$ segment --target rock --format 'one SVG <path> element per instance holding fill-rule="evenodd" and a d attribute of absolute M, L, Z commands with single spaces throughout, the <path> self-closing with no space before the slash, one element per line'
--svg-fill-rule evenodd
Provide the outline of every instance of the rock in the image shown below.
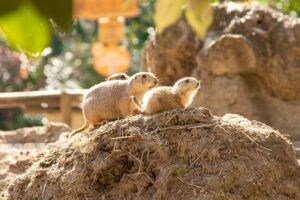
<path fill-rule="evenodd" d="M 251 121 L 239 115 L 229 114 L 219 117 L 213 116 L 207 108 L 196 109 L 174 110 L 152 115 L 140 115 L 107 123 L 92 131 L 87 134 L 76 135 L 63 145 L 48 152 L 36 162 L 23 174 L 17 177 L 9 187 L 7 199 L 44 199 L 59 199 L 63 200 L 78 199 L 204 199 L 300 199 L 300 170 L 291 143 L 277 131 L 259 122 Z"/>
<path fill-rule="evenodd" d="M 178 79 L 182 77 L 190 75 L 190 73 L 197 65 L 196 60 L 197 46 L 197 42 L 199 42 L 193 33 L 191 29 L 187 24 L 184 19 L 180 19 L 175 25 L 170 26 L 162 35 L 150 35 L 148 41 L 145 45 L 143 53 L 143 57 L 141 65 L 142 67 L 142 71 L 151 71 L 156 74 L 161 81 L 165 84 L 170 84 L 174 82 Z"/>

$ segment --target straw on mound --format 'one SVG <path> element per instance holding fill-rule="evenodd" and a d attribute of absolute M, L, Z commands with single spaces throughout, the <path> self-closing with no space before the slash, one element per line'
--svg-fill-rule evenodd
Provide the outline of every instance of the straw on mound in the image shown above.
<path fill-rule="evenodd" d="M 252 122 L 238 115 L 228 114 L 221 118 L 212 116 L 208 110 L 204 108 L 198 109 L 175 110 L 154 115 L 133 117 L 108 123 L 91 132 L 87 135 L 78 135 L 71 139 L 69 143 L 59 149 L 50 152 L 37 162 L 24 174 L 18 177 L 9 188 L 9 199 L 40 199 L 44 200 L 57 199 L 65 200 L 70 199 L 186 199 L 300 199 L 300 177 L 299 169 L 292 146 L 280 133 L 265 125 L 254 121 Z"/>

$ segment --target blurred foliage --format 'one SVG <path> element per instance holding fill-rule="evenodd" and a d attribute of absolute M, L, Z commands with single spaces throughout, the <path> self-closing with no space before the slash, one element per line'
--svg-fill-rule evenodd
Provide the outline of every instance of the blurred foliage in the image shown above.
<path fill-rule="evenodd" d="M 0 23 L 1 35 L 3 35 L 11 46 L 16 49 L 20 49 L 26 53 L 33 55 L 39 53 L 49 45 L 51 32 L 50 23 L 65 31 L 70 28 L 72 17 L 72 0 L 4 0 L 0 0 Z"/>
<path fill-rule="evenodd" d="M 23 3 L 14 10 L 0 17 L 0 26 L 2 30 L 7 41 L 15 48 L 19 48 L 26 52 L 31 53 L 37 53 L 41 51 L 49 44 L 50 38 L 50 25 L 47 20 L 41 17 L 41 16 L 32 5 L 27 3 Z"/>
<path fill-rule="evenodd" d="M 104 77 L 96 73 L 93 67 L 92 55 L 90 51 L 91 45 L 97 40 L 97 23 L 95 22 L 84 20 L 74 21 L 72 33 L 62 35 L 57 32 L 56 36 L 54 38 L 55 42 L 52 46 L 52 54 L 49 55 L 48 61 L 44 68 L 44 72 L 46 79 L 46 89 L 55 89 L 88 88 L 104 80 Z M 140 0 L 140 16 L 126 20 L 126 37 L 122 45 L 130 51 L 132 58 L 129 74 L 136 73 L 139 69 L 142 49 L 147 38 L 150 32 L 154 32 L 154 26 L 153 17 L 155 0 Z M 54 52 L 59 52 L 59 55 L 58 55 Z"/>
<path fill-rule="evenodd" d="M 43 116 L 42 115 L 28 116 L 24 116 L 22 110 L 18 108 L 14 108 L 12 109 L 1 109 L 0 112 L 0 122 L 0 130 L 13 130 L 19 128 L 26 127 L 39 126 L 43 125 L 42 120 Z"/>
<path fill-rule="evenodd" d="M 190 0 L 186 2 L 185 16 L 188 22 L 192 28 L 198 35 L 200 38 L 204 39 L 206 35 L 206 33 L 213 21 L 213 9 L 211 5 L 211 0 Z"/>
<path fill-rule="evenodd" d="M 209 28 L 212 22 L 213 18 L 213 12 L 211 4 L 212 0 L 158 0 L 156 8 L 155 17 L 156 28 L 158 33 L 162 33 L 166 28 L 176 22 L 184 12 L 187 21 L 199 37 L 203 39 L 205 37 L 207 29 Z"/>
<path fill-rule="evenodd" d="M 270 6 L 279 10 L 286 14 L 290 15 L 294 17 L 299 17 L 300 15 L 300 0 L 269 0 L 268 3 Z"/>
<path fill-rule="evenodd" d="M 29 69 L 28 66 L 29 65 L 28 61 L 24 55 L 14 52 L 13 52 L 2 43 L 0 41 L 0 92 L 5 92 L 33 90 L 37 90 L 42 85 L 38 83 L 40 80 L 39 78 L 41 73 L 36 67 Z"/>
<path fill-rule="evenodd" d="M 23 50 L 26 53 L 33 55 L 40 52 L 49 45 L 51 32 L 50 24 L 60 30 L 66 31 L 67 29 L 71 27 L 72 15 L 72 0 L 0 0 L 0 34 L 5 37 L 12 47 Z M 156 8 L 155 20 L 158 33 L 160 33 L 167 27 L 179 19 L 182 13 L 184 13 L 188 22 L 200 38 L 204 38 L 206 31 L 211 24 L 213 15 L 210 2 L 214 2 L 235 1 L 233 0 L 158 0 Z M 252 0 L 258 2 L 271 5 L 284 12 L 293 16 L 299 16 L 300 8 L 300 0 Z M 155 0 L 140 0 L 141 7 L 143 10 L 143 5 L 152 5 Z M 244 0 L 244 1 L 251 2 L 251 0 Z"/>
<path fill-rule="evenodd" d="M 213 0 L 211 1 L 215 3 L 226 2 L 255 2 L 272 7 L 273 8 L 293 17 L 299 17 L 300 15 L 300 0 Z"/>
<path fill-rule="evenodd" d="M 102 77 L 94 71 L 90 49 L 92 43 L 96 41 L 97 37 L 97 23 L 84 20 L 74 21 L 72 27 L 72 31 L 65 33 L 55 28 L 51 41 L 51 47 L 47 48 L 43 51 L 43 56 L 32 60 L 27 58 L 24 54 L 12 52 L 6 46 L 0 39 L 0 92 L 37 90 L 40 89 L 51 89 L 88 88 L 95 84 L 104 80 L 104 77 Z M 126 20 L 126 38 L 122 45 L 130 50 L 132 57 L 132 61 L 129 75 L 138 71 L 141 58 L 141 52 L 145 42 L 150 32 L 154 32 L 154 28 L 153 17 L 155 0 L 140 0 L 140 16 Z M 27 126 L 38 125 L 42 125 L 41 120 L 43 116 L 38 116 L 34 118 L 24 115 L 20 109 L 0 109 L 0 129 L 5 130 L 9 130 Z M 1 58 L 4 59 L 5 67 L 1 65 Z M 1 48 L 3 52 L 1 55 Z"/>
<path fill-rule="evenodd" d="M 140 5 L 140 15 L 137 17 L 129 19 L 126 22 L 126 36 L 125 40 L 122 44 L 129 50 L 132 57 L 132 62 L 130 68 L 129 74 L 131 74 L 135 73 L 140 70 L 139 69 L 141 58 L 142 50 L 144 46 L 145 41 L 147 40 L 148 36 L 150 33 L 154 33 L 154 22 L 153 18 L 155 7 L 154 9 L 156 0 L 141 0 L 139 1 Z"/>
<path fill-rule="evenodd" d="M 56 42 L 52 45 L 51 49 L 50 49 L 52 53 L 48 56 L 47 62 L 44 66 L 44 72 L 46 84 L 46 89 L 64 89 L 87 88 L 91 86 L 104 80 L 104 78 L 100 76 L 94 71 L 93 67 L 93 63 L 92 56 L 90 51 L 91 45 L 96 39 L 96 29 L 97 27 L 95 22 L 82 21 L 78 21 L 74 23 L 72 33 L 64 35 L 59 35 L 54 36 Z"/>
<path fill-rule="evenodd" d="M 183 5 L 185 4 L 185 0 L 180 0 L 176 1 L 172 0 L 158 0 L 156 7 L 155 21 L 156 25 L 157 32 L 160 33 L 169 26 L 175 23 L 180 17 L 182 13 Z"/>
<path fill-rule="evenodd" d="M 24 55 L 13 52 L 5 46 L 4 42 L 0 42 L 0 92 L 18 91 L 31 90 L 35 90 L 39 88 L 40 84 L 40 71 L 36 69 L 30 71 L 27 67 L 28 62 L 24 59 Z M 18 108 L 13 109 L 0 109 L 0 130 L 9 130 L 19 128 L 26 126 L 42 125 L 41 119 L 42 121 L 43 116 L 39 115 L 35 116 L 24 116 L 22 110 Z"/>

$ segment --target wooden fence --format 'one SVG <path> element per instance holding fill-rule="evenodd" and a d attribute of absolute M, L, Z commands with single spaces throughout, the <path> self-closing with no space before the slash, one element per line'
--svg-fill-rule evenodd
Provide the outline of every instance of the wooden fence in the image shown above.
<path fill-rule="evenodd" d="M 83 94 L 87 91 L 83 89 L 81 90 L 68 90 L 60 91 L 62 90 L 42 91 L 14 92 L 0 93 L 0 109 L 7 108 L 13 108 L 18 107 L 22 109 L 26 114 L 45 114 L 50 121 L 63 122 L 74 128 L 79 127 L 83 122 L 80 106 Z"/>

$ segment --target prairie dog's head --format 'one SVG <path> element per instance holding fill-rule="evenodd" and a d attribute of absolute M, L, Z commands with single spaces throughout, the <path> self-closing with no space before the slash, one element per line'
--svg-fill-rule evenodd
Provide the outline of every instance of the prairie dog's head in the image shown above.
<path fill-rule="evenodd" d="M 200 87 L 200 81 L 192 77 L 186 77 L 181 79 L 180 79 L 172 86 L 172 90 L 174 93 L 183 94 L 190 94 L 197 91 Z"/>
<path fill-rule="evenodd" d="M 107 78 L 107 80 L 125 80 L 129 79 L 129 76 L 125 73 L 116 73 L 112 75 Z"/>
<path fill-rule="evenodd" d="M 158 79 L 153 73 L 149 72 L 140 72 L 135 74 L 129 78 L 129 83 L 131 87 L 140 90 L 148 90 L 158 85 Z"/>

